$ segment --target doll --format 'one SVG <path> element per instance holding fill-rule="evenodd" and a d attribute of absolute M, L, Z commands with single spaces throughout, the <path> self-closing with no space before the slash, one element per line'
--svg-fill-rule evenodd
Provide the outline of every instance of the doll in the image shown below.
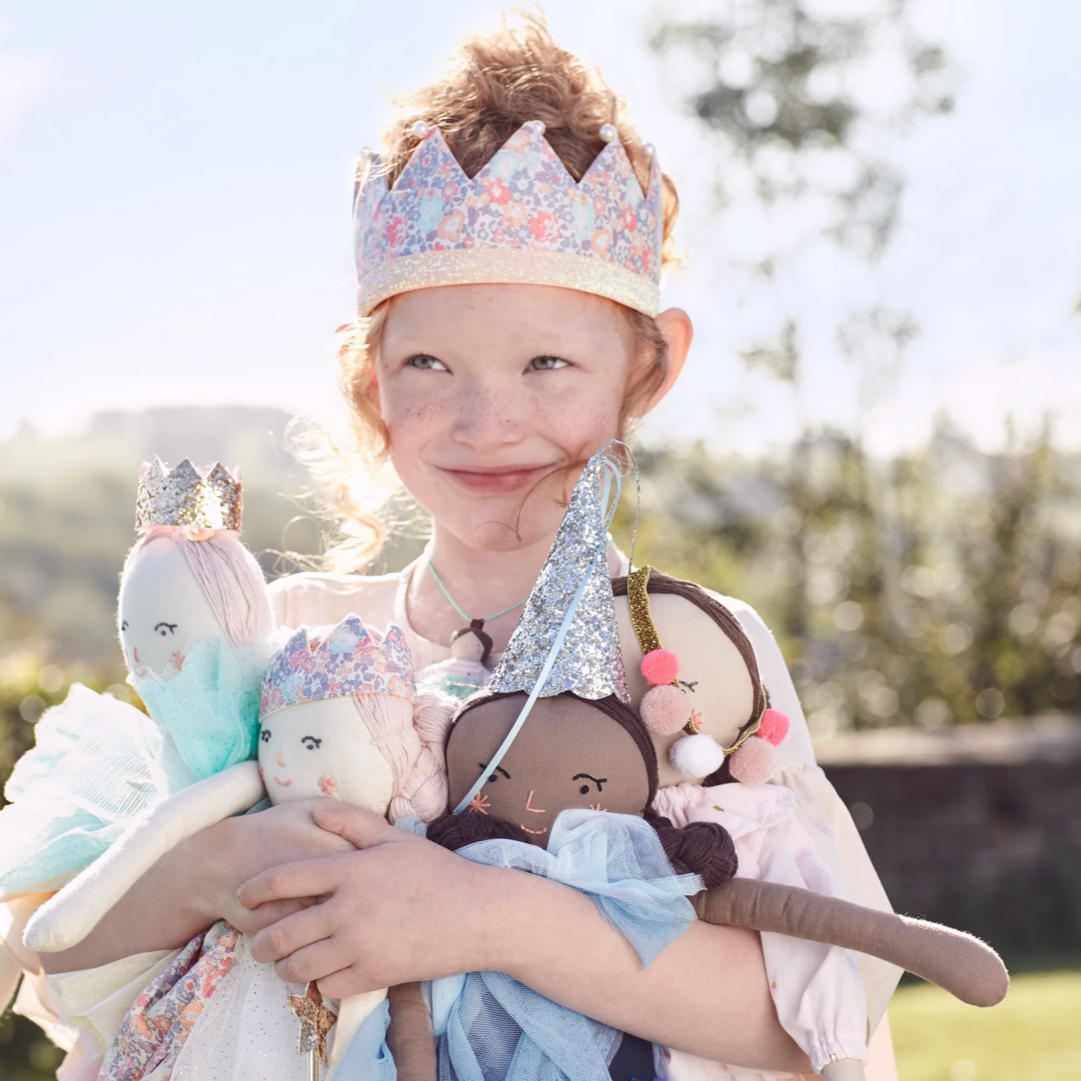
<path fill-rule="evenodd" d="M 186 460 L 169 473 L 157 460 L 143 471 L 137 502 L 137 527 L 142 535 L 127 558 L 121 577 L 118 627 L 131 682 L 149 708 L 150 717 L 123 703 L 75 684 L 67 702 L 44 715 L 36 730 L 36 746 L 19 760 L 6 791 L 13 804 L 0 815 L 0 888 L 7 894 L 57 889 L 114 842 L 126 822 L 187 785 L 255 755 L 259 689 L 272 622 L 262 571 L 240 541 L 240 480 L 217 464 L 203 476 Z"/>
<path fill-rule="evenodd" d="M 240 542 L 241 492 L 239 478 L 219 465 L 201 473 L 186 460 L 170 472 L 158 460 L 143 469 L 137 498 L 136 527 L 142 535 L 126 560 L 121 579 L 118 626 L 131 681 L 149 707 L 151 715 L 75 683 L 64 703 L 46 713 L 35 728 L 36 745 L 19 760 L 5 790 L 11 804 L 0 813 L 0 896 L 13 906 L 14 924 L 20 932 L 46 897 L 92 865 L 131 825 L 201 778 L 253 756 L 258 720 L 258 692 L 272 619 L 261 569 Z M 5 973 L 15 952 L 28 972 L 37 969 L 36 959 L 15 943 L 0 952 Z M 13 989 L 11 977 L 0 976 L 0 998 L 5 1005 Z"/>
<path fill-rule="evenodd" d="M 493 643 L 490 635 L 483 630 L 483 620 L 471 620 L 471 625 L 453 633 L 450 644 L 451 657 L 447 660 L 428 666 L 418 677 L 418 688 L 439 691 L 460 700 L 464 700 L 484 686 L 491 674 L 487 666 Z"/>
<path fill-rule="evenodd" d="M 272 804 L 327 795 L 385 815 L 432 819 L 445 809 L 446 796 L 442 746 L 452 707 L 434 695 L 416 695 L 411 657 L 401 631 L 392 624 L 382 637 L 368 630 L 357 616 L 350 616 L 335 627 L 298 630 L 272 659 L 262 683 L 257 765 L 258 797 L 253 800 L 248 775 L 235 766 L 192 787 L 216 787 L 218 806 L 252 805 L 265 791 Z M 127 1077 L 155 1062 L 162 1076 L 290 1081 L 306 1076 L 304 1060 L 297 1053 L 297 1017 L 302 1018 L 301 1052 L 316 1053 L 332 1074 L 363 1018 L 382 1005 L 386 991 L 346 999 L 336 1016 L 312 987 L 284 984 L 269 967 L 251 959 L 247 938 L 220 921 L 140 994 L 106 1054 L 101 1076 L 108 1081 Z M 84 874 L 39 912 L 26 937 L 38 945 L 74 944 L 161 853 L 207 820 L 206 800 L 194 805 L 187 791 L 162 806 L 109 850 L 106 873 Z M 197 1001 L 200 1021 L 194 1028 L 172 1023 L 190 1013 Z M 402 1076 L 416 1076 L 408 1063 Z M 409 987 L 400 994 L 408 1002 Z"/>
<path fill-rule="evenodd" d="M 657 755 L 648 729 L 627 703 L 611 591 L 600 588 L 590 550 L 603 530 L 595 496 L 600 472 L 595 458 L 586 468 L 534 594 L 487 691 L 464 704 L 448 737 L 447 764 L 452 806 L 464 813 L 444 816 L 427 831 L 430 838 L 477 860 L 533 870 L 588 891 L 637 949 L 644 964 L 687 927 L 679 893 L 696 893 L 702 882 L 709 889 L 696 906 L 704 918 L 830 942 L 844 942 L 911 967 L 970 1001 L 989 1005 L 1004 994 L 1004 970 L 992 951 L 966 936 L 773 883 L 730 883 L 738 864 L 731 836 L 720 823 L 696 820 L 679 829 L 651 809 L 657 805 Z M 499 1064 L 519 1053 L 546 1077 L 560 1077 L 559 1009 L 501 975 L 473 974 L 454 990 L 449 1008 L 445 983 L 433 984 L 433 1008 L 442 1061 L 450 1063 L 450 1076 L 504 1077 Z M 577 1017 L 579 1048 L 572 1077 L 642 1077 L 656 1054 L 639 1041 Z M 783 719 L 771 715 L 757 680 L 751 696 L 755 722 L 723 757 L 729 771 L 761 783 L 770 752 L 754 748 L 753 739 L 770 749 L 785 738 Z M 631 596 L 647 659 L 644 669 L 659 687 L 676 680 L 675 657 L 660 657 L 645 590 L 649 570 L 631 579 Z M 630 879 L 642 879 L 636 904 L 649 905 L 657 948 L 641 948 L 650 938 L 630 918 L 624 926 L 612 914 L 610 896 L 634 897 Z M 808 1049 L 830 1078 L 863 1077 L 860 1062 L 851 1056 L 821 1056 L 817 1044 Z M 550 859 L 527 855 L 523 845 L 548 846 Z M 672 870 L 691 872 L 691 879 L 674 878 Z M 655 705 L 645 711 L 658 725 Z M 542 643 L 553 642 L 545 657 Z"/>
<path fill-rule="evenodd" d="M 136 526 L 141 536 L 123 565 L 118 606 L 118 628 L 131 683 L 147 706 L 151 717 L 80 688 L 56 713 L 45 732 L 51 737 L 63 722 L 66 743 L 49 758 L 49 792 L 55 811 L 46 828 L 60 831 L 66 864 L 53 889 L 80 875 L 99 880 L 105 907 L 98 912 L 65 902 L 65 893 L 47 904 L 29 921 L 27 942 L 52 951 L 79 942 L 128 886 L 113 874 L 115 855 L 106 851 L 125 832 L 139 839 L 137 863 L 144 869 L 180 837 L 166 838 L 150 826 L 166 803 L 188 807 L 191 832 L 255 805 L 264 796 L 255 761 L 260 685 L 269 654 L 273 622 L 261 569 L 239 539 L 243 498 L 239 478 L 218 464 L 201 473 L 187 459 L 170 471 L 158 459 L 143 468 L 136 500 Z M 63 788 L 81 815 L 96 819 L 92 828 L 64 818 Z M 39 753 L 48 749 L 39 732 L 39 747 L 20 760 L 19 767 L 36 768 Z M 80 852 L 72 852 L 71 836 L 80 840 Z M 84 794 L 88 784 L 96 786 L 91 799 Z M 129 839 L 125 859 L 135 859 Z M 141 726 L 149 735 L 136 739 Z"/>

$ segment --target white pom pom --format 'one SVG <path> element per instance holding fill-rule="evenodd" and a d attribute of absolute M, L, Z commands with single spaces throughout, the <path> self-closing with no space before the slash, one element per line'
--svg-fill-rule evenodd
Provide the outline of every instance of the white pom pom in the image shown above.
<path fill-rule="evenodd" d="M 723 750 L 713 737 L 703 732 L 682 738 L 672 745 L 669 752 L 669 757 L 672 764 L 681 775 L 690 778 L 702 778 L 712 773 L 720 767 L 724 760 Z"/>

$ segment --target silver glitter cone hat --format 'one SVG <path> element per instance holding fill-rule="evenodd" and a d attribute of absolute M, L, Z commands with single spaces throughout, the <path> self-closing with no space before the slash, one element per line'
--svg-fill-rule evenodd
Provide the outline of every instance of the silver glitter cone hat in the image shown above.
<path fill-rule="evenodd" d="M 606 478 L 619 477 L 619 464 L 608 445 L 595 454 L 584 468 L 548 556 L 507 647 L 488 684 L 488 689 L 497 692 L 532 692 L 560 632 L 565 617 L 577 596 L 578 604 L 538 697 L 549 697 L 568 691 L 592 701 L 614 694 L 622 701 L 629 701 L 606 555 L 610 514 L 605 506 Z"/>

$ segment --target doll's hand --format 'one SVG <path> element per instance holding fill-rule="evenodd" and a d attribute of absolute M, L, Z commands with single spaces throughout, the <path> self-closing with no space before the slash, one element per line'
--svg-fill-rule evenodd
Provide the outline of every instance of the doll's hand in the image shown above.
<path fill-rule="evenodd" d="M 273 901 L 254 910 L 237 903 L 237 886 L 260 873 L 287 863 L 355 851 L 353 845 L 341 836 L 320 828 L 312 814 L 321 805 L 342 806 L 331 800 L 309 799 L 277 805 L 257 813 L 233 817 L 212 828 L 217 833 L 212 844 L 202 843 L 200 855 L 210 862 L 208 875 L 205 863 L 201 869 L 206 890 L 205 909 L 212 920 L 222 918 L 245 933 L 254 933 L 282 918 L 314 903 L 314 896 L 299 896 Z"/>
<path fill-rule="evenodd" d="M 505 890 L 514 872 L 474 864 L 437 845 L 392 826 L 374 813 L 327 801 L 314 808 L 314 820 L 329 833 L 341 836 L 359 851 L 279 866 L 255 876 L 238 890 L 239 902 L 257 913 L 261 907 L 286 904 L 317 895 L 322 901 L 287 915 L 258 933 L 252 944 L 252 957 L 261 962 L 276 961 L 275 972 L 287 982 L 317 981 L 325 996 L 336 998 L 421 979 L 500 967 L 501 921 L 509 915 Z"/>

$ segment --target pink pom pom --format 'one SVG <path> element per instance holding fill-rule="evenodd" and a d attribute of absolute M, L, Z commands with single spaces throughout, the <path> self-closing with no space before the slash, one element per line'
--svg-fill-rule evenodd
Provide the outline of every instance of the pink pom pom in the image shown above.
<path fill-rule="evenodd" d="M 642 721 L 650 732 L 659 735 L 668 735 L 676 732 L 685 725 L 690 715 L 690 708 L 686 693 L 683 689 L 669 684 L 652 687 L 644 696 L 639 710 Z"/>
<path fill-rule="evenodd" d="M 679 661 L 675 654 L 663 649 L 655 649 L 644 656 L 641 665 L 641 671 L 643 676 L 650 684 L 657 685 L 671 684 L 679 674 Z"/>
<path fill-rule="evenodd" d="M 778 710 L 771 708 L 765 711 L 761 720 L 760 726 L 756 734 L 774 746 L 779 745 L 786 737 L 790 728 L 790 723 L 788 717 Z"/>
<path fill-rule="evenodd" d="M 757 786 L 765 783 L 772 773 L 774 765 L 774 751 L 772 745 L 764 739 L 751 736 L 732 755 L 730 761 L 730 773 L 735 780 L 748 785 Z"/>

